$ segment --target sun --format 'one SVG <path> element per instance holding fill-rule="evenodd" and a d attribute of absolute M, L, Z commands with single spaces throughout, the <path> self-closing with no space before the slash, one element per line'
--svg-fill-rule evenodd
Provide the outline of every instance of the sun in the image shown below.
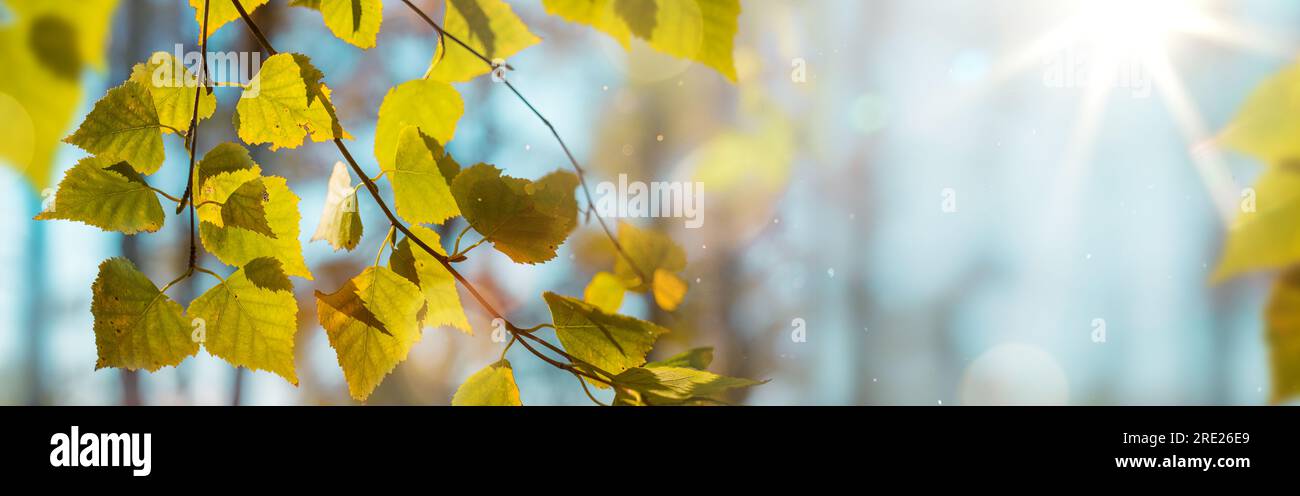
<path fill-rule="evenodd" d="M 1081 41 L 1089 43 L 1102 50 L 1122 54 L 1147 54 L 1161 52 L 1180 35 L 1193 31 L 1204 24 L 1208 18 L 1203 9 L 1203 2 L 1192 0 L 1092 0 L 1083 4 L 1077 18 L 1080 28 Z"/>

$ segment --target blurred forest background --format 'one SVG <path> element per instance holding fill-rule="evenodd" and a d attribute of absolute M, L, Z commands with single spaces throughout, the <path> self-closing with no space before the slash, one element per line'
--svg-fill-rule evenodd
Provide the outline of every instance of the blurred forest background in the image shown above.
<path fill-rule="evenodd" d="M 1014 0 L 744 0 L 735 54 L 740 83 L 733 85 L 710 69 L 633 45 L 630 53 L 599 32 L 547 15 L 536 1 L 509 2 L 543 42 L 512 58 L 511 78 L 556 126 L 597 180 L 698 180 L 705 184 L 705 227 L 685 230 L 681 219 L 641 219 L 638 223 L 668 231 L 688 252 L 685 305 L 669 315 L 637 296 L 624 302 L 623 312 L 671 327 L 654 355 L 658 359 L 698 344 L 716 347 L 715 372 L 772 381 L 733 396 L 743 404 L 1251 404 L 1267 402 L 1269 382 L 1261 316 L 1269 280 L 1263 275 L 1212 287 L 1207 281 L 1221 250 L 1225 225 L 1197 171 L 1193 148 L 1158 86 L 1147 99 L 1119 90 L 1108 95 L 1085 151 L 1077 150 L 1086 90 L 1044 85 L 1044 60 L 1033 59 L 1028 70 L 1000 78 L 999 65 L 1087 2 Z M 101 260 L 121 253 L 159 282 L 186 265 L 186 223 L 174 218 L 156 235 L 127 237 L 72 222 L 34 222 L 42 199 L 14 168 L 0 168 L 0 338 L 0 404 L 350 404 L 343 376 L 314 314 L 313 289 L 336 287 L 371 262 L 385 223 L 372 202 L 361 201 L 368 230 L 356 252 L 335 254 L 323 241 L 303 245 L 316 281 L 299 281 L 298 388 L 270 374 L 234 369 L 205 353 L 153 374 L 96 370 L 89 288 Z M 306 53 L 325 74 L 340 116 L 361 150 L 370 150 L 378 105 L 389 87 L 425 74 L 437 37 L 397 1 L 387 2 L 377 47 L 362 52 L 330 35 L 317 13 L 276 0 L 253 14 L 278 49 Z M 1205 40 L 1186 40 L 1169 51 L 1191 100 L 1211 130 L 1223 127 L 1255 84 L 1293 60 L 1300 33 L 1300 2 L 1243 0 L 1211 3 L 1213 14 L 1267 35 L 1274 50 L 1253 50 Z M 568 163 L 546 129 L 505 89 L 484 78 L 459 86 L 467 109 L 449 149 L 462 165 L 488 161 L 516 177 L 537 178 Z M 593 222 L 579 229 L 550 264 L 519 267 L 492 250 L 478 250 L 464 271 L 522 323 L 546 320 L 541 291 L 579 295 L 594 273 L 613 265 L 609 243 Z M 375 393 L 370 404 L 447 404 L 458 384 L 501 352 L 482 309 L 463 297 L 476 336 L 431 329 Z M 113 16 L 104 71 L 85 71 L 77 123 L 100 95 L 128 77 L 131 65 L 198 37 L 193 8 L 178 0 L 121 0 Z M 337 151 L 326 142 L 271 154 L 254 147 L 254 158 L 267 172 L 284 176 L 301 197 L 303 242 L 315 228 Z M 510 353 L 524 404 L 590 404 L 569 375 L 512 348 Z M 237 138 L 229 125 L 238 90 L 217 89 L 220 107 L 201 133 L 200 150 Z M 178 193 L 184 183 L 186 152 L 173 138 L 155 185 Z M 212 51 L 258 51 L 246 28 L 234 22 L 211 38 Z M 1248 184 L 1260 167 L 1244 157 L 1224 154 L 1223 165 L 1238 184 Z M 73 146 L 60 145 L 51 180 L 85 154 Z M 170 293 L 183 304 L 202 292 L 206 279 L 189 279 Z M 798 322 L 806 325 L 806 343 L 790 339 Z M 1064 192 L 1060 180 L 1068 165 L 1077 168 Z M 423 1 L 430 14 L 441 12 L 441 0 Z M 374 159 L 366 152 L 361 164 L 374 173 Z M 1100 324 L 1107 342 L 1092 341 Z"/>

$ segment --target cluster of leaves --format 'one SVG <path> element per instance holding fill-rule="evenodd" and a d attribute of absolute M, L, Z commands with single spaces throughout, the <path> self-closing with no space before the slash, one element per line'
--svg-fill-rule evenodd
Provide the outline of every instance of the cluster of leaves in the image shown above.
<path fill-rule="evenodd" d="M 1281 402 L 1300 396 L 1300 222 L 1300 139 L 1300 64 L 1294 64 L 1267 80 L 1256 89 L 1220 137 L 1224 145 L 1255 158 L 1266 165 L 1254 186 L 1243 198 L 1244 208 L 1230 229 L 1221 260 L 1213 277 L 1217 281 L 1223 281 L 1252 271 L 1281 269 L 1283 273 L 1275 282 L 1265 316 L 1273 375 L 1272 400 Z"/>
<path fill-rule="evenodd" d="M 472 334 L 456 285 L 463 283 L 493 317 L 500 317 L 452 267 L 473 247 L 486 242 L 518 264 L 548 262 L 577 226 L 579 174 L 559 170 L 536 180 L 511 177 L 490 163 L 463 167 L 445 150 L 466 107 L 452 83 L 465 82 L 502 67 L 500 61 L 540 41 L 502 0 L 449 0 L 441 26 L 429 21 L 444 37 L 426 77 L 394 86 L 380 103 L 373 154 L 393 193 L 394 214 L 343 144 L 350 136 L 342 127 L 321 72 L 302 54 L 271 52 L 238 101 L 233 122 L 242 143 L 221 143 L 200 158 L 193 156 L 199 122 L 212 116 L 218 102 L 204 74 L 192 74 L 165 52 L 135 66 L 128 81 L 106 92 L 67 141 L 92 154 L 65 173 L 52 206 L 36 218 L 71 220 L 126 234 L 158 231 L 166 221 L 160 198 L 176 202 L 178 213 L 188 206 L 203 249 L 235 270 L 224 277 L 195 263 L 174 281 L 160 289 L 126 258 L 103 261 L 92 288 L 98 367 L 153 370 L 178 364 L 202 348 L 236 366 L 272 372 L 297 385 L 293 350 L 298 311 L 291 277 L 313 279 L 299 244 L 299 200 L 282 177 L 265 174 L 244 145 L 266 145 L 272 150 L 300 147 L 306 140 L 335 142 L 347 161 L 335 164 L 314 240 L 324 240 L 336 250 L 354 250 L 363 235 L 357 192 L 365 186 L 392 223 L 375 264 L 331 292 L 315 291 L 318 319 L 336 353 L 352 398 L 364 401 L 408 353 L 427 327 L 449 326 Z M 525 330 L 507 322 L 513 337 L 537 357 L 580 378 L 583 387 L 614 388 L 616 405 L 706 404 L 720 402 L 724 391 L 759 383 L 708 373 L 712 349 L 697 349 L 661 362 L 647 363 L 647 355 L 666 327 L 617 313 L 626 291 L 650 294 L 662 310 L 673 311 L 687 294 L 685 252 L 665 235 L 623 223 L 611 240 L 622 254 L 611 271 L 597 274 L 581 299 L 545 292 L 553 322 Z M 656 0 L 647 2 L 542 0 L 547 12 L 591 25 L 626 44 L 633 34 L 663 52 L 699 60 L 734 80 L 731 46 L 739 13 L 738 0 Z M 384 13 L 380 0 L 291 0 L 290 5 L 317 10 L 331 33 L 362 49 L 374 48 Z M 519 405 L 511 364 L 503 358 L 470 377 L 454 395 L 455 405 Z M 191 154 L 189 193 L 176 198 L 147 183 L 164 163 L 163 139 L 169 133 L 185 140 Z M 261 42 L 267 43 L 247 13 L 268 1 L 191 0 L 204 37 L 241 17 Z M 433 225 L 445 224 L 460 216 L 483 240 L 448 256 Z M 219 282 L 184 308 L 166 295 L 168 287 L 196 272 L 212 275 Z M 559 347 L 533 333 L 542 327 L 554 328 Z M 391 248 L 387 265 L 379 264 L 385 248 Z M 203 334 L 190 330 L 202 318 Z M 552 359 L 533 343 L 563 358 Z"/>

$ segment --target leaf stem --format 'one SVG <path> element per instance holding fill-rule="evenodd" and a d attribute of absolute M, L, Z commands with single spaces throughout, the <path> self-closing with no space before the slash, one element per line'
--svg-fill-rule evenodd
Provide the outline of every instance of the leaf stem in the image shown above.
<path fill-rule="evenodd" d="M 506 345 L 501 352 L 500 357 L 498 361 L 505 360 L 507 353 L 513 345 L 518 339 L 518 335 L 512 334 L 510 339 Z"/>
<path fill-rule="evenodd" d="M 158 188 L 148 185 L 146 185 L 147 188 L 162 196 L 171 201 L 175 202 L 179 204 L 182 200 L 179 198 L 173 196 Z"/>
<path fill-rule="evenodd" d="M 204 273 L 211 276 L 215 278 L 222 284 L 226 284 L 226 280 L 221 276 L 215 272 L 199 266 L 196 266 L 192 269 L 195 271 Z"/>
<path fill-rule="evenodd" d="M 193 274 L 193 268 L 189 268 L 182 274 L 175 279 L 165 285 L 159 290 L 160 294 L 166 293 L 166 291 L 176 284 L 184 280 L 189 277 Z"/>
<path fill-rule="evenodd" d="M 465 260 L 466 256 L 469 252 L 483 243 L 488 240 L 487 238 L 483 238 L 469 246 L 462 251 L 458 251 L 449 257 L 451 261 L 455 261 L 457 262 Z"/>
<path fill-rule="evenodd" d="M 595 403 L 600 406 L 611 406 L 608 404 L 606 404 L 597 399 L 591 392 L 588 386 L 584 380 L 580 376 L 577 379 L 581 386 L 583 391 L 589 399 Z"/>
<path fill-rule="evenodd" d="M 536 356 L 554 367 L 567 371 L 575 375 L 585 377 L 598 382 L 613 386 L 612 382 L 596 376 L 579 369 L 572 364 L 565 364 L 547 356 L 531 346 L 526 340 L 521 339 L 518 342 Z M 516 334 L 522 336 L 529 336 L 526 334 Z"/>
<path fill-rule="evenodd" d="M 389 240 L 393 238 L 396 226 L 391 226 L 380 245 L 378 252 L 375 257 L 374 266 L 378 267 L 380 263 L 380 260 L 386 248 L 389 244 Z"/>
<path fill-rule="evenodd" d="M 453 253 L 460 253 L 460 247 L 461 241 L 465 234 L 469 232 L 472 227 L 467 224 L 462 230 L 457 237 L 454 244 Z"/>

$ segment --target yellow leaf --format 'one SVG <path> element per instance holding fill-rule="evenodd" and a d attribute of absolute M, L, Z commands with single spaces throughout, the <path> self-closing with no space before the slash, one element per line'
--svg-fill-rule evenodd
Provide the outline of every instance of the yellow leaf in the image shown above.
<path fill-rule="evenodd" d="M 646 41 L 652 48 L 671 55 L 700 62 L 716 70 L 734 83 L 737 78 L 733 56 L 734 44 L 741 8 L 738 0 L 542 0 L 546 11 L 570 21 L 586 24 L 613 37 L 628 49 L 631 35 Z"/>
<path fill-rule="evenodd" d="M 401 130 L 395 159 L 391 168 L 384 169 L 393 186 L 397 213 L 411 224 L 439 224 L 450 218 L 460 216 L 460 211 L 451 193 L 448 181 L 439 167 L 439 161 L 451 160 L 449 154 L 445 153 L 440 145 L 421 133 L 417 126 L 411 125 Z"/>
<path fill-rule="evenodd" d="M 581 360 L 612 374 L 619 374 L 630 368 L 644 365 L 646 356 L 660 335 L 667 333 L 667 329 L 652 323 L 629 317 L 605 312 L 591 304 L 575 299 L 548 292 L 543 295 L 550 309 L 557 336 L 566 351 Z M 602 383 L 591 381 L 593 385 L 603 388 L 608 387 Z"/>
<path fill-rule="evenodd" d="M 674 311 L 683 299 L 687 290 L 687 286 L 685 282 L 674 274 L 664 269 L 660 268 L 655 270 L 653 277 L 653 295 L 656 302 L 661 309 L 669 312 Z"/>
<path fill-rule="evenodd" d="M 76 166 L 69 170 L 60 184 L 51 209 L 36 216 L 36 220 L 60 219 L 78 221 L 107 230 L 133 234 L 141 231 L 155 232 L 164 224 L 165 215 L 156 194 L 144 181 L 136 171 L 123 162 L 110 165 L 98 157 L 87 157 L 78 162 Z"/>
<path fill-rule="evenodd" d="M 310 241 L 326 240 L 335 250 L 342 249 L 350 251 L 356 247 L 363 233 L 363 226 L 359 211 L 356 190 L 353 186 L 348 166 L 339 160 L 335 165 L 328 184 L 327 194 L 318 227 Z"/>
<path fill-rule="evenodd" d="M 237 267 L 243 266 L 257 258 L 270 257 L 280 261 L 288 275 L 312 279 L 303 256 L 299 236 L 300 214 L 298 210 L 299 199 L 288 187 L 284 178 L 273 176 L 261 176 L 261 169 L 248 158 L 246 151 L 241 153 L 235 149 L 243 148 L 233 144 L 222 144 L 210 151 L 200 163 L 198 176 L 206 178 L 195 190 L 193 199 L 200 224 L 199 234 L 205 248 L 222 262 Z M 260 177 L 266 189 L 265 216 L 274 237 L 239 227 L 226 225 L 221 206 L 242 185 Z"/>
<path fill-rule="evenodd" d="M 160 168 L 164 159 L 161 124 L 148 87 L 129 80 L 122 85 L 110 90 L 100 99 L 78 129 L 64 141 L 103 158 L 127 162 L 142 174 L 152 174 Z"/>
<path fill-rule="evenodd" d="M 446 4 L 443 29 L 461 40 L 491 61 L 506 59 L 539 42 L 539 38 L 532 34 L 507 3 L 501 0 L 449 0 Z M 491 71 L 490 66 L 469 51 L 449 40 L 443 40 L 437 47 L 429 78 L 449 82 L 465 82 Z"/>
<path fill-rule="evenodd" d="M 38 191 L 49 185 L 54 156 L 61 139 L 65 136 L 82 99 L 81 72 L 88 65 L 98 70 L 103 70 L 108 34 L 108 25 L 117 4 L 117 0 L 85 0 L 76 2 L 8 2 L 9 17 L 0 29 L 0 57 L 6 73 L 0 79 L 0 161 L 18 169 Z"/>
<path fill-rule="evenodd" d="M 293 0 L 289 5 L 309 8 L 320 11 L 323 21 L 335 36 L 359 48 L 366 49 L 375 46 L 376 40 L 382 21 L 383 6 L 381 0 Z"/>
<path fill-rule="evenodd" d="M 612 273 L 606 272 L 598 272 L 592 279 L 584 291 L 584 300 L 602 310 L 608 313 L 617 313 L 621 306 L 625 291 L 623 281 Z"/>
<path fill-rule="evenodd" d="M 457 288 L 457 282 L 447 269 L 439 261 L 408 238 L 404 238 L 400 241 L 390 257 L 390 268 L 407 279 L 419 286 L 427 304 L 422 323 L 424 327 L 451 326 L 472 335 L 472 329 L 464 312 Z M 415 225 L 408 227 L 414 235 L 441 255 L 447 256 L 440 244 L 440 238 L 436 231 L 422 226 Z"/>
<path fill-rule="evenodd" d="M 1223 132 L 1220 138 L 1225 146 L 1250 155 L 1269 165 L 1277 165 L 1284 162 L 1300 160 L 1300 125 L 1300 62 L 1269 78 L 1255 89 L 1234 119 Z"/>
<path fill-rule="evenodd" d="M 451 189 L 464 217 L 477 232 L 517 263 L 537 264 L 556 257 L 556 251 L 576 226 L 577 208 L 574 195 L 578 182 L 576 175 L 566 172 L 554 172 L 535 182 L 501 175 L 501 170 L 487 164 L 479 164 L 461 172 L 452 183 Z"/>
<path fill-rule="evenodd" d="M 1221 281 L 1248 271 L 1282 268 L 1300 261 L 1300 223 L 1295 222 L 1300 216 L 1300 173 L 1292 167 L 1274 167 L 1266 170 L 1255 185 L 1256 197 L 1256 212 L 1242 212 L 1231 228 L 1218 266 L 1212 278 L 1216 281 Z"/>
<path fill-rule="evenodd" d="M 240 138 L 250 144 L 270 143 L 272 151 L 281 148 L 294 148 L 299 147 L 309 132 L 315 142 L 347 137 L 338 122 L 326 87 L 320 83 L 321 73 L 311 65 L 308 58 L 298 54 L 280 53 L 267 59 L 242 93 L 236 108 L 235 123 Z"/>
<path fill-rule="evenodd" d="M 294 337 L 298 328 L 296 319 L 298 310 L 291 283 L 281 268 L 280 262 L 271 258 L 257 258 L 193 301 L 187 312 L 190 317 L 201 319 L 205 332 L 203 345 L 211 353 L 235 366 L 273 372 L 293 384 L 298 385 L 294 364 Z"/>
<path fill-rule="evenodd" d="M 192 73 L 169 52 L 154 52 L 147 63 L 139 63 L 133 67 L 130 80 L 145 86 L 149 90 L 164 133 L 172 133 L 172 128 L 187 132 L 194 116 L 194 100 L 197 84 L 197 76 Z M 212 117 L 216 107 L 216 99 L 214 94 L 201 90 L 199 94 L 199 111 L 198 116 L 200 120 Z"/>
<path fill-rule="evenodd" d="M 364 402 L 394 367 L 405 359 L 411 348 L 420 338 L 420 327 L 416 317 L 425 302 L 418 288 L 408 280 L 384 267 L 370 267 L 332 294 L 316 292 L 318 318 L 327 335 L 345 375 L 351 397 Z"/>
<path fill-rule="evenodd" d="M 133 370 L 141 369 L 155 371 L 164 366 L 174 366 L 198 351 L 198 343 L 192 339 L 189 325 L 183 317 L 181 306 L 165 295 L 126 258 L 113 258 L 100 263 L 98 276 L 92 286 L 92 310 L 98 357 L 96 368 L 115 367 Z"/>
<path fill-rule="evenodd" d="M 452 400 L 452 406 L 522 406 L 518 390 L 511 365 L 507 360 L 502 359 L 476 373 L 466 380 L 457 390 Z"/>
<path fill-rule="evenodd" d="M 618 238 L 626 256 L 617 256 L 615 264 L 615 274 L 624 280 L 629 289 L 639 292 L 650 291 L 654 289 L 656 273 L 661 269 L 672 275 L 684 269 L 687 263 L 685 251 L 666 235 L 657 231 L 639 228 L 627 222 L 620 222 L 618 229 Z M 681 288 L 677 288 L 671 281 L 665 280 L 665 296 L 671 296 L 679 289 L 683 294 L 685 283 L 679 280 Z M 642 274 L 647 280 L 642 281 Z M 627 262 L 630 257 L 631 265 Z"/>
<path fill-rule="evenodd" d="M 464 103 L 459 94 L 451 85 L 441 81 L 425 80 L 413 80 L 396 86 L 389 91 L 381 104 L 375 130 L 375 155 L 381 169 L 393 169 L 401 132 L 408 126 L 417 126 L 422 133 L 442 144 L 450 143 L 454 135 L 457 122 L 464 112 Z"/>
<path fill-rule="evenodd" d="M 261 178 L 255 178 L 247 181 L 235 189 L 226 199 L 221 206 L 220 211 L 223 226 L 242 228 L 272 238 L 276 237 L 267 220 L 265 206 L 269 197 L 265 184 Z"/>
<path fill-rule="evenodd" d="M 227 23 L 240 18 L 239 14 L 231 0 L 208 0 L 208 32 L 209 38 L 219 29 Z M 196 26 L 201 30 L 204 22 L 204 8 L 205 0 L 189 0 L 189 5 L 195 9 Z M 259 7 L 265 4 L 270 0 L 241 0 L 241 4 L 250 15 Z"/>

